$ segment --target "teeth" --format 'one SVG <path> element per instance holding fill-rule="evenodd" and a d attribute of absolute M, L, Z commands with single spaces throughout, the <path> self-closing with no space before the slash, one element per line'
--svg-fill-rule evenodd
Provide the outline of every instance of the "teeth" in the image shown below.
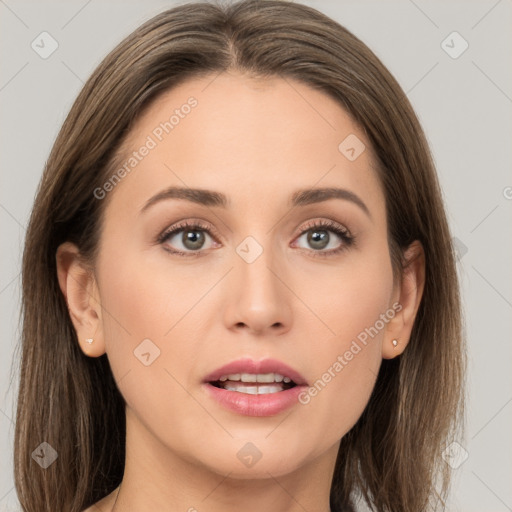
<path fill-rule="evenodd" d="M 277 393 L 283 391 L 282 385 L 274 384 L 275 385 L 255 386 L 249 386 L 242 384 L 228 383 L 223 386 L 225 390 L 233 391 L 243 393 L 256 395 Z"/>
<path fill-rule="evenodd" d="M 241 374 L 235 374 L 225 375 L 219 378 L 219 381 L 224 382 L 228 380 L 231 381 L 238 381 L 250 383 L 266 383 L 281 382 L 290 383 L 291 379 L 280 374 L 276 373 L 256 374 L 243 373 Z"/>

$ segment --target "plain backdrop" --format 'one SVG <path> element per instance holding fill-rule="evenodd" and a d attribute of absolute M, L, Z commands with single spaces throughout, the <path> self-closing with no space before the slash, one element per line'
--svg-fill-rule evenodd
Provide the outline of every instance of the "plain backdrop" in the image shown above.
<path fill-rule="evenodd" d="M 478 512 L 504 512 L 512 510 L 512 342 L 510 334 L 512 325 L 512 172 L 512 0 L 458 1 L 399 0 L 395 1 L 349 1 L 319 0 L 305 2 L 335 19 L 363 40 L 395 75 L 416 110 L 432 148 L 447 207 L 450 225 L 460 252 L 458 265 L 464 304 L 469 354 L 467 435 L 461 453 L 468 456 L 456 471 L 449 511 Z M 169 0 L 107 2 L 98 0 L 34 1 L 0 0 L 0 42 L 1 170 L 0 223 L 2 238 L 0 288 L 2 341 L 0 363 L 0 512 L 20 510 L 14 489 L 12 457 L 18 372 L 10 373 L 14 348 L 19 343 L 20 265 L 26 225 L 42 170 L 59 128 L 82 85 L 102 59 L 128 33 L 161 10 L 179 4 Z M 55 52 L 45 58 L 31 45 L 45 36 L 47 52 L 57 45 Z"/>

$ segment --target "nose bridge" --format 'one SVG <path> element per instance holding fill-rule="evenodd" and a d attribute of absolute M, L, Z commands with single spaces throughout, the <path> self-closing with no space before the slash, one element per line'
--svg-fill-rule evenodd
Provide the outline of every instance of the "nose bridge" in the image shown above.
<path fill-rule="evenodd" d="M 229 320 L 237 324 L 243 323 L 253 330 L 261 331 L 274 325 L 282 326 L 288 323 L 289 307 L 286 288 L 281 280 L 279 268 L 284 268 L 278 262 L 281 252 L 278 247 L 273 247 L 273 236 L 262 233 L 255 236 L 247 236 L 236 248 L 237 257 L 233 277 L 233 292 L 232 296 L 234 317 Z"/>
<path fill-rule="evenodd" d="M 258 242 L 253 236 L 248 236 L 236 249 L 241 261 L 238 262 L 243 281 L 255 291 L 266 292 L 272 292 L 275 285 L 275 275 L 269 270 L 272 268 L 275 257 L 276 248 L 271 246 L 272 242 L 270 237 L 266 237 L 263 243 Z"/>

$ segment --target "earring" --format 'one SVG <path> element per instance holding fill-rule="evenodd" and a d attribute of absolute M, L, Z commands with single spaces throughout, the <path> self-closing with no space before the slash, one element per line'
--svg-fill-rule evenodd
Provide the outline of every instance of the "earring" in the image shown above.
<path fill-rule="evenodd" d="M 89 344 L 89 345 L 93 343 L 93 339 L 91 338 L 87 339 L 84 340 Z"/>
<path fill-rule="evenodd" d="M 393 339 L 392 342 L 393 346 L 396 347 L 397 347 L 398 343 L 397 339 Z"/>

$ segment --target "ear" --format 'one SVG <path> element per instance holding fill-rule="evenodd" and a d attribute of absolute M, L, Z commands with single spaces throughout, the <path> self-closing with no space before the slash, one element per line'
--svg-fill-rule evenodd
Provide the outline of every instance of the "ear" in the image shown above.
<path fill-rule="evenodd" d="M 85 354 L 91 357 L 98 357 L 105 353 L 105 346 L 103 334 L 101 307 L 99 292 L 93 272 L 84 263 L 77 247 L 68 241 L 58 247 L 56 254 L 56 260 L 59 285 L 68 306 L 69 314 L 76 332 L 80 347 Z M 87 343 L 87 339 L 93 339 L 92 343 Z"/>
<path fill-rule="evenodd" d="M 407 249 L 404 253 L 404 259 L 405 259 L 401 282 L 397 284 L 394 292 L 393 309 L 397 312 L 387 325 L 385 338 L 383 342 L 382 355 L 383 359 L 390 359 L 395 357 L 403 352 L 409 342 L 413 326 L 423 293 L 425 281 L 425 258 L 423 246 L 416 239 Z M 393 340 L 396 340 L 396 346 L 394 345 Z"/>

